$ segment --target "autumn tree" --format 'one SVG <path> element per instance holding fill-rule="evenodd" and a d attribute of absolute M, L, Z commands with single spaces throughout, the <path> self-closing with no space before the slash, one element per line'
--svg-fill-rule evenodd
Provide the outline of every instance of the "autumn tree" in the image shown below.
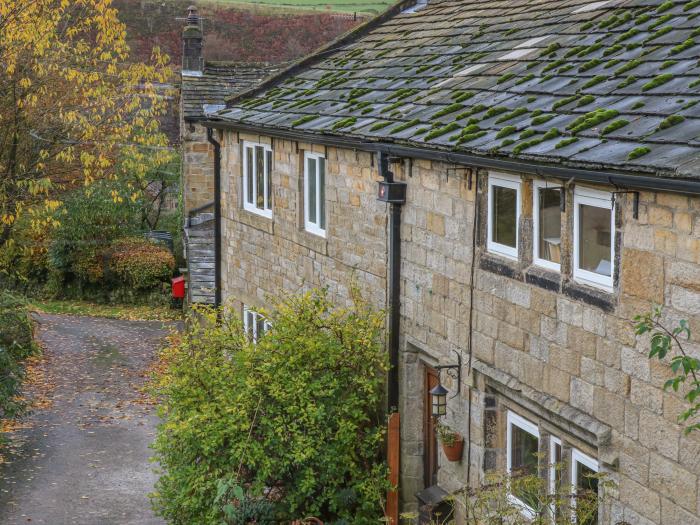
<path fill-rule="evenodd" d="M 22 213 L 31 212 L 34 228 L 46 228 L 55 221 L 51 212 L 59 206 L 61 191 L 98 179 L 117 175 L 116 164 L 120 158 L 123 169 L 136 181 L 154 167 L 169 160 L 170 154 L 165 136 L 159 132 L 159 117 L 167 107 L 162 86 L 169 78 L 168 58 L 155 49 L 149 63 L 130 62 L 125 29 L 109 0 L 2 0 L 0 4 L 0 173 L 0 251 L 11 241 L 13 226 Z M 115 199 L 130 197 L 115 195 Z"/>

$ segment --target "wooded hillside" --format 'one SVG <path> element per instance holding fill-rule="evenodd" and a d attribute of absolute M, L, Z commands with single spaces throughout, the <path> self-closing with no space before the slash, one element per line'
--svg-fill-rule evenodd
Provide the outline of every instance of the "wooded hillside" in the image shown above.
<path fill-rule="evenodd" d="M 251 9 L 246 7 L 221 4 L 205 4 L 199 6 L 200 14 L 204 19 L 205 41 L 205 59 L 218 60 L 285 62 L 307 54 L 361 22 L 362 18 L 346 14 L 285 11 L 276 11 L 269 9 Z M 185 16 L 191 0 L 176 0 L 165 2 L 156 2 L 148 0 L 115 0 L 114 5 L 120 10 L 120 19 L 127 25 L 129 42 L 137 59 L 150 56 L 152 48 L 157 45 L 172 57 L 173 64 L 179 65 L 181 55 L 181 32 L 185 21 L 176 19 Z"/>

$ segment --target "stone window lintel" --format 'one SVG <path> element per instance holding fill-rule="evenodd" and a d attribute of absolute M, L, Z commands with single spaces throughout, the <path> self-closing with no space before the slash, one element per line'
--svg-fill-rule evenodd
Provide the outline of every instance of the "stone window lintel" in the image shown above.
<path fill-rule="evenodd" d="M 558 428 L 560 428 L 582 442 L 601 448 L 609 445 L 612 435 L 612 431 L 610 427 L 578 409 L 551 396 L 540 392 L 529 387 L 510 375 L 474 358 L 473 368 L 485 377 L 488 387 L 499 394 L 532 412 L 539 415 Z"/>

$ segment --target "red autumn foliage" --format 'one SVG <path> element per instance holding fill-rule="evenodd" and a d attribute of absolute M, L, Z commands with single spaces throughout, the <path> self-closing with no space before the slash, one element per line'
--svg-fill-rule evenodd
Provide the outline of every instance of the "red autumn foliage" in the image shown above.
<path fill-rule="evenodd" d="M 109 269 L 119 283 L 136 290 L 148 290 L 156 287 L 170 278 L 175 267 L 175 261 L 171 252 L 164 245 L 156 244 L 143 238 L 126 238 L 114 242 L 104 257 L 108 260 Z"/>
<path fill-rule="evenodd" d="M 284 62 L 296 59 L 311 52 L 357 25 L 362 19 L 342 14 L 326 13 L 283 12 L 275 13 L 272 9 L 258 10 L 245 9 L 231 5 L 205 4 L 200 7 L 200 14 L 204 19 L 205 47 L 205 58 L 209 60 L 233 60 L 241 62 Z M 175 66 L 180 63 L 182 47 L 181 36 L 184 20 L 176 20 L 185 16 L 191 0 L 171 0 L 155 2 L 151 0 L 115 0 L 114 5 L 120 10 L 120 17 L 127 25 L 129 42 L 134 52 L 134 59 L 142 60 L 150 55 L 152 49 L 156 45 L 170 55 Z"/>

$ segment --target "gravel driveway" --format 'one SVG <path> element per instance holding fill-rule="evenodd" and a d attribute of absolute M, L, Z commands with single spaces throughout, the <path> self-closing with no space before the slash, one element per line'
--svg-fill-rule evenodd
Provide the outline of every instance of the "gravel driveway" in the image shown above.
<path fill-rule="evenodd" d="M 100 318 L 48 315 L 41 315 L 36 318 L 39 324 L 39 337 L 47 356 L 38 369 L 40 380 L 32 393 L 43 401 L 26 422 L 27 426 L 14 433 L 7 463 L 0 465 L 0 524 L 96 525 L 125 524 L 153 525 L 165 523 L 153 515 L 148 497 L 156 479 L 151 462 L 149 445 L 153 441 L 158 420 L 148 399 L 139 390 L 145 380 L 146 373 L 164 336 L 174 327 L 172 323 L 112 320 Z"/>

